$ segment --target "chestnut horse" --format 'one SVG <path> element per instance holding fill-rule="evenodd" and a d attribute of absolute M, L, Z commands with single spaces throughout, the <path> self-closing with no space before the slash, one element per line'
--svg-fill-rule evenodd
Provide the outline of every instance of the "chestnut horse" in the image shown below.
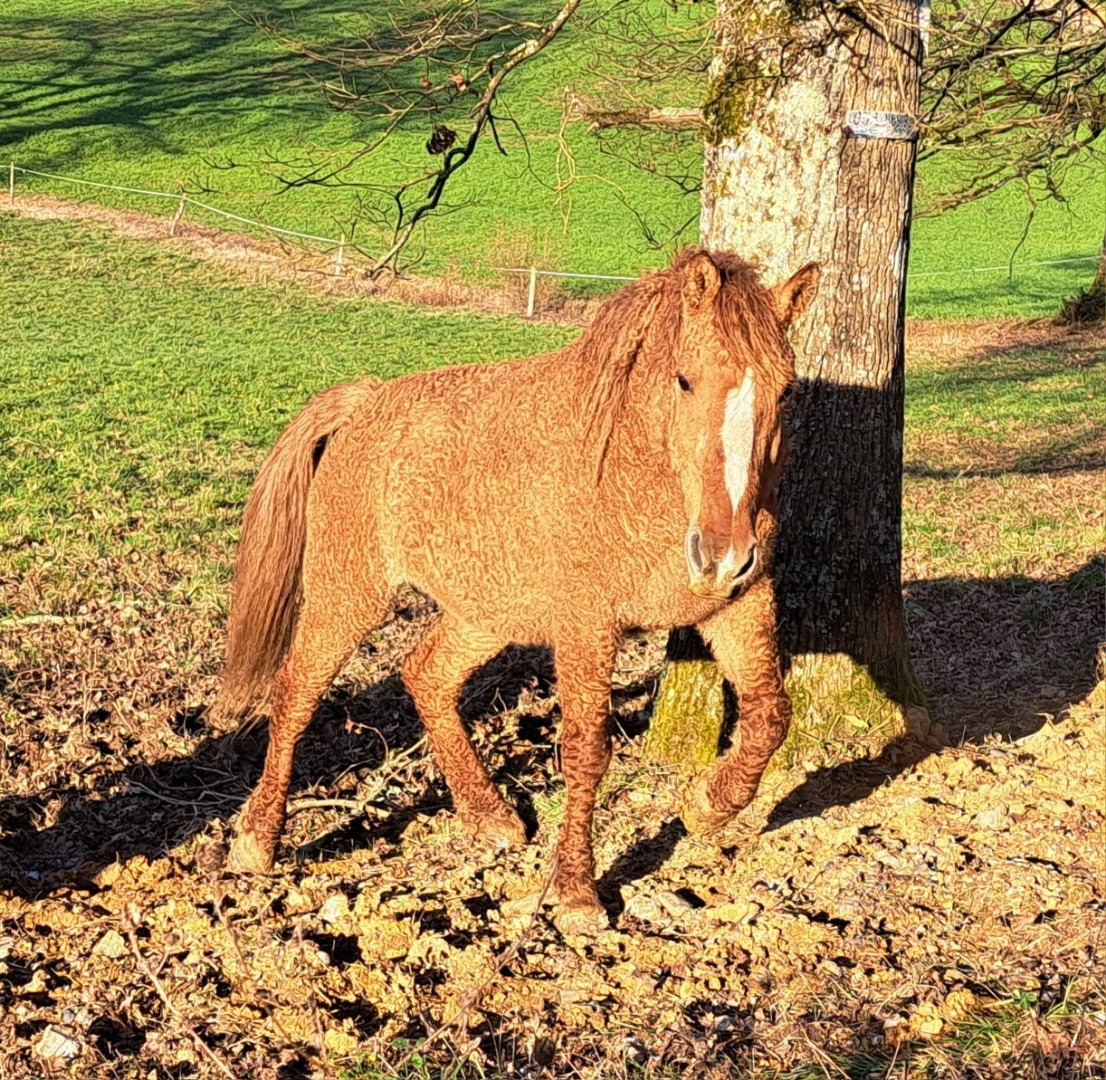
<path fill-rule="evenodd" d="M 525 841 L 524 825 L 493 785 L 457 714 L 457 700 L 467 677 L 511 642 L 553 646 L 561 714 L 561 757 L 567 796 L 552 885 L 559 928 L 582 933 L 606 923 L 595 887 L 591 832 L 596 790 L 610 759 L 608 712 L 612 669 L 621 634 L 629 628 L 699 627 L 741 700 L 739 744 L 694 783 L 683 805 L 684 823 L 701 830 L 721 826 L 748 803 L 791 718 L 775 644 L 775 602 L 766 566 L 783 448 L 780 401 L 794 380 L 794 358 L 785 333 L 818 288 L 819 268 L 813 263 L 771 290 L 739 259 L 696 249 L 614 295 L 579 340 L 549 355 L 500 364 L 460 366 L 338 386 L 318 395 L 283 433 L 259 474 L 245 510 L 230 613 L 228 654 L 216 712 L 228 716 L 269 709 L 269 743 L 263 774 L 240 817 L 229 865 L 242 871 L 270 871 L 283 823 L 295 747 L 331 681 L 368 632 L 386 619 L 396 587 L 409 583 L 437 600 L 442 618 L 406 659 L 402 671 L 462 820 L 476 834 L 505 845 Z"/>

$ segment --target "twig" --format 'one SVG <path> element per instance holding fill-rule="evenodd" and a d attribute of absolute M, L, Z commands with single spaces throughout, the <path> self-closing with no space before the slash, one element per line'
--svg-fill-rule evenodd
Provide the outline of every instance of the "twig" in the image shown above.
<path fill-rule="evenodd" d="M 328 807 L 361 812 L 379 796 L 398 773 L 400 764 L 407 763 L 424 749 L 428 740 L 424 736 L 405 750 L 393 754 L 388 751 L 385 741 L 386 756 L 373 785 L 360 798 L 354 799 L 319 797 L 306 796 L 290 802 L 287 811 L 288 816 L 307 810 Z M 345 769 L 336 780 L 343 778 L 355 766 Z"/>
<path fill-rule="evenodd" d="M 304 811 L 319 808 L 338 808 L 353 811 L 362 811 L 366 801 L 354 799 L 332 798 L 304 798 L 290 803 L 287 810 L 287 817 Z"/>
<path fill-rule="evenodd" d="M 237 933 L 233 927 L 222 905 L 226 895 L 224 890 L 214 888 L 213 881 L 212 902 L 215 913 L 224 930 L 229 938 L 252 994 L 256 997 L 258 984 L 253 972 L 252 966 L 246 956 L 239 941 Z"/>
<path fill-rule="evenodd" d="M 198 1050 L 211 1061 L 222 1074 L 232 1080 L 237 1080 L 236 1075 L 183 1016 L 171 1001 L 157 974 L 153 971 L 138 944 L 135 933 L 138 923 L 129 910 L 124 913 L 121 923 L 126 938 L 140 970 L 146 975 L 157 994 L 176 1023 L 190 1036 Z"/>
<path fill-rule="evenodd" d="M 207 788 L 195 797 L 187 799 L 181 799 L 165 795 L 150 788 L 133 779 L 128 781 L 128 792 L 132 791 L 152 797 L 167 804 L 184 807 L 194 807 L 200 803 L 223 802 L 235 801 L 237 796 Z"/>

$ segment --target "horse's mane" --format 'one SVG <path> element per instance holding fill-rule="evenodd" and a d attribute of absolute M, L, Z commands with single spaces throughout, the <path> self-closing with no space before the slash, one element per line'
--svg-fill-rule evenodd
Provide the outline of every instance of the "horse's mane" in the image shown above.
<path fill-rule="evenodd" d="M 759 281 L 757 268 L 735 255 L 708 251 L 702 248 L 687 248 L 678 255 L 670 269 L 658 271 L 621 289 L 600 307 L 593 322 L 572 348 L 577 355 L 592 361 L 593 377 L 586 393 L 583 411 L 587 435 L 597 438 L 599 450 L 597 466 L 600 475 L 613 429 L 626 399 L 631 374 L 640 363 L 663 361 L 677 345 L 682 325 L 681 294 L 686 266 L 699 255 L 706 255 L 719 271 L 722 283 L 714 302 L 715 328 L 728 349 L 755 367 L 785 363 L 789 352 L 781 346 L 781 331 L 770 293 Z M 784 377 L 790 377 L 791 371 L 783 370 Z"/>

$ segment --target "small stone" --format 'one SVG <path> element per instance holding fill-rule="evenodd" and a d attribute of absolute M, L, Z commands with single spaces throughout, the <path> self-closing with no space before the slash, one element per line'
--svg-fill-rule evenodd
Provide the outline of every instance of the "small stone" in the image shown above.
<path fill-rule="evenodd" d="M 761 905 L 753 901 L 742 900 L 722 904 L 707 910 L 705 914 L 716 921 L 728 923 L 747 923 L 753 920 L 763 909 Z"/>
<path fill-rule="evenodd" d="M 999 831 L 1007 825 L 1008 817 L 1006 809 L 1002 806 L 996 805 L 980 812 L 972 819 L 972 823 L 976 828 L 994 831 Z"/>
<path fill-rule="evenodd" d="M 693 905 L 685 898 L 674 892 L 668 890 L 659 892 L 656 896 L 656 900 L 674 919 L 694 910 Z"/>
<path fill-rule="evenodd" d="M 70 1062 L 81 1055 L 83 1049 L 80 1042 L 59 1028 L 49 1024 L 44 1030 L 34 1046 L 34 1052 L 40 1057 L 47 1060 Z"/>
<path fill-rule="evenodd" d="M 640 921 L 652 923 L 668 923 L 671 917 L 663 906 L 659 903 L 657 898 L 641 893 L 636 893 L 624 901 L 624 914 Z"/>
<path fill-rule="evenodd" d="M 113 929 L 107 931 L 98 941 L 92 950 L 92 954 L 114 959 L 118 959 L 128 954 L 128 946 L 122 935 Z"/>
<path fill-rule="evenodd" d="M 318 911 L 318 917 L 324 924 L 334 924 L 349 916 L 350 912 L 348 899 L 343 893 L 336 893 L 327 898 Z"/>

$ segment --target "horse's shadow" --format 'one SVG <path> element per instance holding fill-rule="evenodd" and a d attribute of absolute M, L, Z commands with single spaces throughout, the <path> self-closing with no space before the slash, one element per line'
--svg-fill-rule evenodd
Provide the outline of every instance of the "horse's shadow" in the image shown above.
<path fill-rule="evenodd" d="M 239 810 L 260 775 L 267 738 L 263 725 L 227 733 L 209 731 L 200 709 L 176 713 L 169 722 L 178 735 L 197 739 L 191 753 L 151 764 L 141 762 L 101 775 L 91 787 L 51 788 L 40 795 L 0 797 L 0 887 L 33 899 L 73 885 L 95 889 L 93 879 L 106 865 L 138 856 L 157 858 L 210 828 L 226 822 Z M 397 674 L 393 674 L 366 688 L 340 686 L 323 702 L 298 748 L 290 800 L 349 784 L 356 769 L 366 776 L 391 761 L 417 755 L 424 732 L 412 702 Z M 510 752 L 493 755 L 502 763 L 492 772 L 496 782 L 509 784 L 524 820 L 537 821 L 524 778 L 550 772 L 546 766 L 553 753 L 546 715 L 528 715 L 524 704 L 548 691 L 553 681 L 549 651 L 511 647 L 482 669 L 466 686 L 459 708 L 479 744 L 497 742 L 497 714 L 521 707 L 517 731 L 510 733 Z M 426 767 L 406 770 L 414 779 L 412 787 L 386 807 L 387 812 L 368 818 L 360 816 L 301 847 L 299 856 L 310 858 L 370 847 L 379 839 L 397 843 L 410 822 L 450 804 L 448 790 Z"/>
<path fill-rule="evenodd" d="M 957 741 L 1023 737 L 1041 726 L 1049 714 L 1086 695 L 1094 684 L 1098 624 L 1095 598 L 1100 595 L 1104 561 L 1098 557 L 1067 577 L 1049 581 L 1020 577 L 915 581 L 907 585 L 907 607 L 916 664 L 935 713 Z M 0 800 L 0 887 L 35 898 L 74 884 L 87 886 L 102 867 L 140 854 L 155 858 L 235 815 L 261 772 L 265 743 L 264 729 L 226 734 L 206 731 L 201 715 L 190 711 L 171 718 L 177 733 L 197 740 L 192 753 L 153 764 L 137 763 L 101 776 L 91 788 L 52 789 L 41 796 L 10 796 Z M 493 772 L 533 831 L 538 819 L 529 793 L 550 783 L 554 750 L 547 696 L 555 678 L 547 650 L 510 648 L 475 675 L 462 697 L 461 710 L 485 756 L 499 763 Z M 395 755 L 412 751 L 424 732 L 400 678 L 392 674 L 364 690 L 339 689 L 325 701 L 298 751 L 293 793 L 335 790 L 353 770 L 379 770 Z M 876 758 L 845 763 L 810 774 L 770 811 L 768 830 L 860 799 L 931 752 L 906 741 L 892 743 Z M 378 807 L 371 819 L 360 815 L 300 848 L 302 856 L 317 857 L 371 846 L 380 839 L 396 843 L 411 822 L 450 804 L 447 790 L 432 769 L 411 770 L 412 787 Z M 599 883 L 604 896 L 617 896 L 619 886 L 655 872 L 669 857 L 685 831 L 675 819 L 619 856 Z M 992 620 L 955 630 L 966 602 L 987 607 Z M 503 736 L 494 717 L 509 708 L 519 711 L 519 721 Z M 1064 615 L 1063 627 L 1040 633 L 1050 615 Z"/>

